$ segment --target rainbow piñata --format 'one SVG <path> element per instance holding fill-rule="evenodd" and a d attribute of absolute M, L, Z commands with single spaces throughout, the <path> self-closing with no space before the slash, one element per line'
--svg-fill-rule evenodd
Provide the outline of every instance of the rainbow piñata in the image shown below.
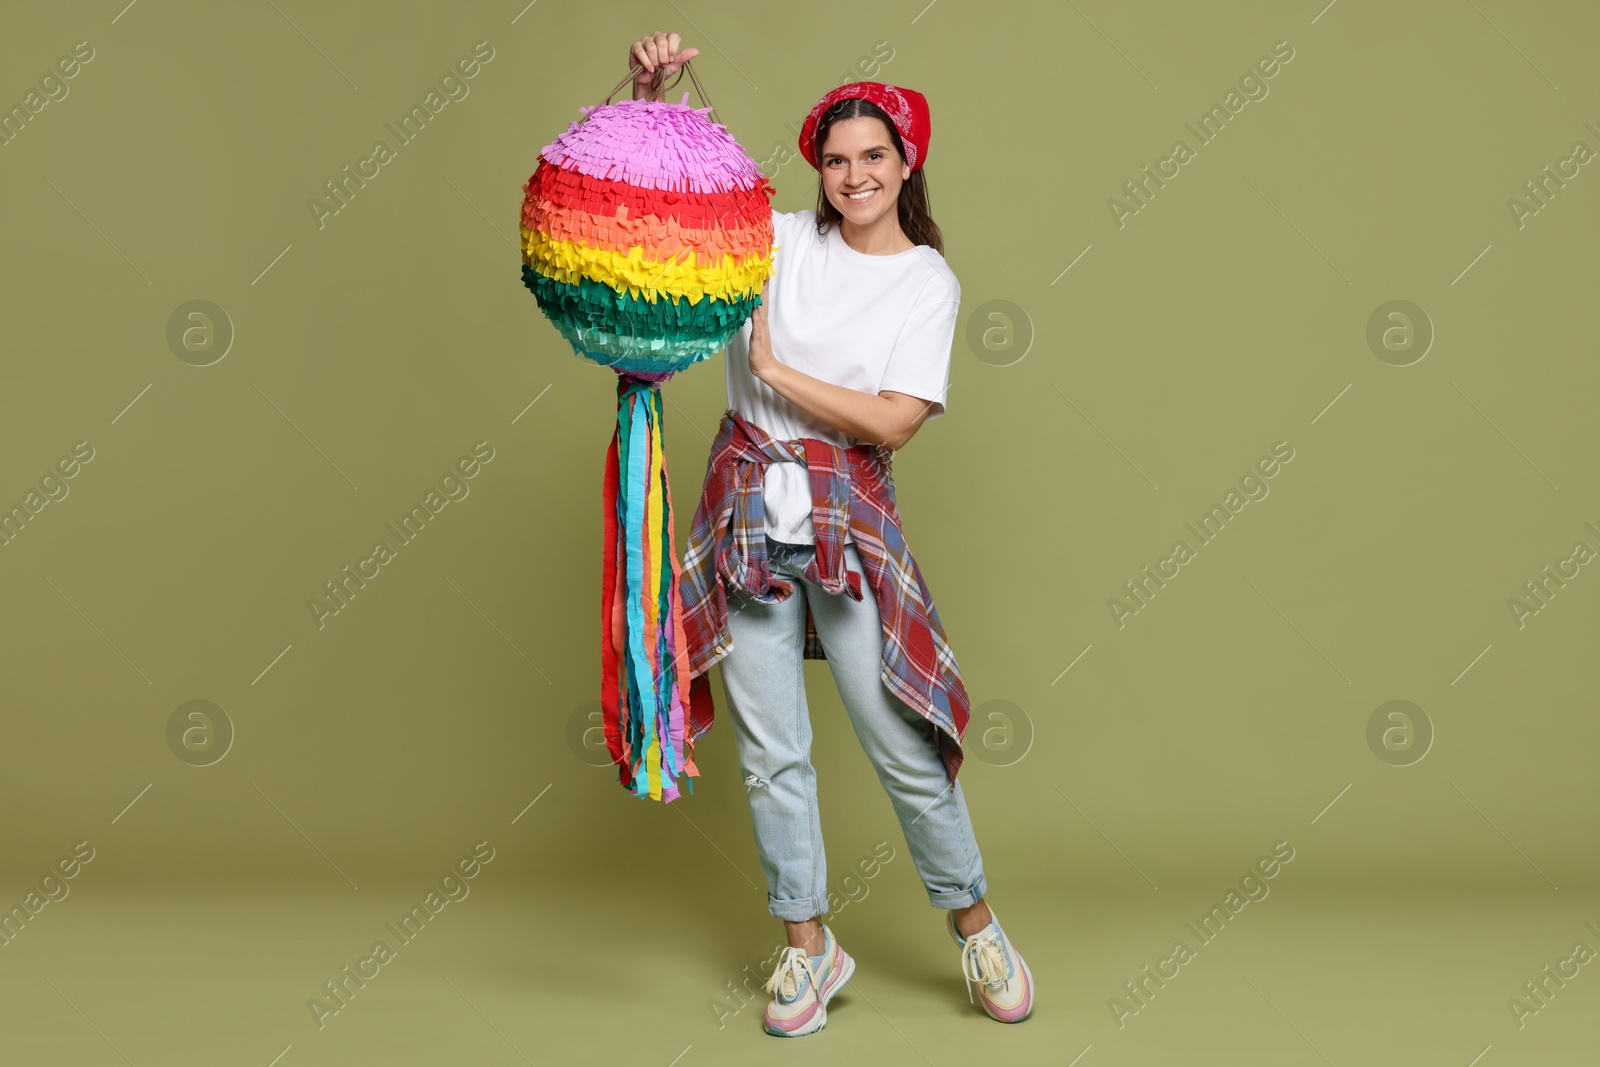
<path fill-rule="evenodd" d="M 681 104 L 632 100 L 582 110 L 587 116 L 542 150 L 540 163 L 526 185 L 522 214 L 523 279 L 544 313 L 580 355 L 620 372 L 658 381 L 721 350 L 757 306 L 762 285 L 772 272 L 771 186 L 740 145 L 702 110 L 687 106 L 688 93 Z"/>
<path fill-rule="evenodd" d="M 660 384 L 677 372 L 722 350 L 760 303 L 760 293 L 773 268 L 772 188 L 742 147 L 702 109 L 690 108 L 687 93 L 680 104 L 631 100 L 581 110 L 585 116 L 544 149 L 526 186 L 521 216 L 522 278 L 541 310 L 579 355 L 618 372 L 617 428 L 608 451 L 604 493 L 605 542 L 601 608 L 602 705 L 606 739 L 622 785 L 638 796 L 670 802 L 678 797 L 678 776 L 699 776 L 684 732 L 691 680 L 678 586 L 680 567 L 665 462 Z"/>

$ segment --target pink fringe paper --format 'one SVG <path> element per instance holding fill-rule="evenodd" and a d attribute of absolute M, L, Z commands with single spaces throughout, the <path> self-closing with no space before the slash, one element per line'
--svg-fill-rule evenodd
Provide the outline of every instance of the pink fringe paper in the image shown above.
<path fill-rule="evenodd" d="M 708 121 L 709 108 L 689 108 L 687 91 L 680 104 L 635 100 L 579 109 L 588 119 L 575 122 L 540 153 L 550 164 L 566 167 L 591 177 L 614 180 L 645 188 L 713 193 L 755 188 L 760 173 L 755 163 L 722 124 Z"/>

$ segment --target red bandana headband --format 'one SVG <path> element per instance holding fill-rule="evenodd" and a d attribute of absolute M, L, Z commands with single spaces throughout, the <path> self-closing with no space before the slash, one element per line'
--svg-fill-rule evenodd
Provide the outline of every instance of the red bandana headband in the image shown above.
<path fill-rule="evenodd" d="M 904 145 L 906 161 L 912 172 L 918 171 L 926 160 L 931 131 L 931 118 L 926 98 L 916 91 L 878 82 L 859 82 L 842 85 L 825 95 L 810 112 L 803 125 L 799 139 L 799 148 L 809 164 L 820 171 L 813 144 L 818 121 L 828 109 L 841 100 L 856 98 L 868 100 L 883 110 L 894 124 Z"/>

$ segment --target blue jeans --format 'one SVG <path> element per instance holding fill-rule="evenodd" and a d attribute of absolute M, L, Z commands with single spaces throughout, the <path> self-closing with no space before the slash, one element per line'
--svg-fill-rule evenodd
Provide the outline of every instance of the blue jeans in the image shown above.
<path fill-rule="evenodd" d="M 801 922 L 828 912 L 826 862 L 818 809 L 816 775 L 810 757 L 812 734 L 805 694 L 802 656 L 807 603 L 841 697 L 859 739 L 893 805 L 918 872 L 934 906 L 951 910 L 976 904 L 987 890 L 982 861 L 959 782 L 950 783 L 937 750 L 936 727 L 887 688 L 880 676 L 883 641 L 879 609 L 854 542 L 843 546 L 846 567 L 861 574 L 862 601 L 827 593 L 801 575 L 815 553 L 814 546 L 782 543 L 766 538 L 772 574 L 794 583 L 794 592 L 782 603 L 766 604 L 737 589 L 728 590 L 729 626 L 733 648 L 720 662 L 760 860 L 768 887 L 769 912 L 779 918 Z"/>

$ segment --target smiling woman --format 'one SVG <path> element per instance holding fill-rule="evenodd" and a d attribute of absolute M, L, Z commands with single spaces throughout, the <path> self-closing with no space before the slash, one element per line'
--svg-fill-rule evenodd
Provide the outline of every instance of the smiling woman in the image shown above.
<path fill-rule="evenodd" d="M 855 964 L 821 919 L 830 909 L 802 660 L 826 659 L 853 727 L 894 808 L 931 904 L 946 911 L 949 935 L 961 946 L 963 973 L 988 1016 L 1019 1022 L 1032 1012 L 1032 976 L 985 901 L 987 882 L 958 775 L 971 703 L 931 595 L 902 529 L 889 462 L 927 420 L 943 416 L 961 289 L 929 210 L 926 177 L 931 121 L 927 100 L 914 90 L 878 82 L 850 82 L 822 96 L 803 122 L 798 147 L 820 180 L 816 210 L 773 211 L 773 272 L 757 309 L 727 345 L 727 408 L 715 441 L 683 564 L 683 615 L 693 678 L 688 738 L 697 741 L 713 721 L 707 670 L 720 663 L 772 916 L 784 920 L 788 943 L 769 981 L 763 1029 L 774 1036 L 798 1037 L 822 1030 L 832 996 L 851 979 Z M 656 33 L 631 45 L 636 98 L 661 99 L 660 83 L 699 53 L 674 34 Z"/>
<path fill-rule="evenodd" d="M 816 210 L 818 234 L 847 220 L 859 227 L 869 227 L 894 206 L 899 231 L 909 246 L 924 244 L 943 254 L 942 234 L 931 216 L 926 174 L 920 163 L 926 158 L 931 128 L 920 143 L 905 144 L 896 123 L 914 128 L 919 115 L 928 126 L 926 98 L 913 91 L 885 85 L 884 91 L 857 96 L 839 95 L 847 86 L 823 99 L 834 98 L 819 119 L 809 119 L 801 134 L 801 149 L 815 168 L 821 158 L 821 179 Z M 873 255 L 900 250 L 892 247 L 887 249 L 860 249 Z M 851 211 L 854 204 L 866 210 Z"/>

